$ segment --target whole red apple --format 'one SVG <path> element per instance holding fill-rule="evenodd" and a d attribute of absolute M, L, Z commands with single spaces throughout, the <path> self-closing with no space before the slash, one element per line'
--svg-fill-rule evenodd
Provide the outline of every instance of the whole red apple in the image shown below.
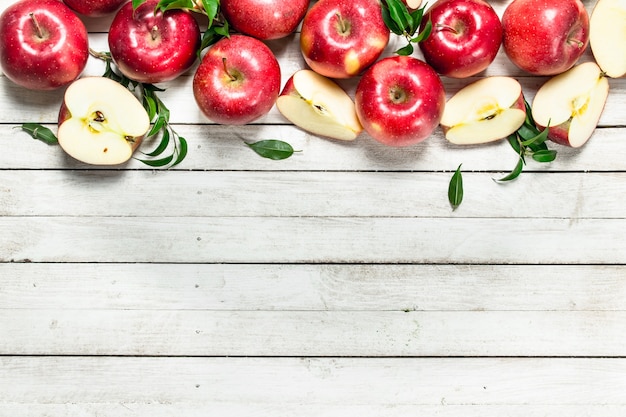
<path fill-rule="evenodd" d="M 294 32 L 308 10 L 310 0 L 221 0 L 220 6 L 222 13 L 233 29 L 244 34 L 252 36 L 262 40 L 267 40 L 283 38 Z"/>
<path fill-rule="evenodd" d="M 205 116 L 216 123 L 232 125 L 241 125 L 246 124 L 268 113 L 278 98 L 281 82 L 281 72 L 277 59 L 269 47 L 261 41 L 248 35 L 234 34 L 227 38 L 221 39 L 208 50 L 197 69 L 193 81 L 193 91 L 196 102 Z"/>
<path fill-rule="evenodd" d="M 535 75 L 553 75 L 561 73 L 569 69 L 576 63 L 587 47 L 589 40 L 589 19 L 588 14 L 581 0 L 514 0 L 505 10 L 502 17 L 503 33 L 503 47 L 510 60 L 520 68 Z"/>
<path fill-rule="evenodd" d="M 381 6 L 378 0 L 320 0 L 309 9 L 303 20 L 300 39 L 301 51 L 306 62 L 312 70 L 330 78 L 349 78 L 360 74 L 380 57 L 389 41 L 390 32 L 383 20 Z"/>
<path fill-rule="evenodd" d="M 66 5 L 76 12 L 89 17 L 99 17 L 111 14 L 117 11 L 127 0 L 63 0 Z"/>
<path fill-rule="evenodd" d="M 11 81 L 28 89 L 41 90 L 51 90 L 67 85 L 79 77 L 86 65 L 89 56 L 88 33 L 83 23 L 72 10 L 58 0 L 22 0 L 7 7 L 0 17 L 0 64 L 3 72 Z"/>
<path fill-rule="evenodd" d="M 444 87 L 439 75 L 425 62 L 410 56 L 393 56 L 379 60 L 364 73 L 357 86 L 355 97 L 356 110 L 360 121 L 367 133 L 381 143 L 391 146 L 409 146 L 420 142 L 429 137 L 439 124 L 444 110 L 446 99 Z"/>
<path fill-rule="evenodd" d="M 142 83 L 158 83 L 173 80 L 189 69 L 196 60 L 201 41 L 201 33 L 197 21 L 190 12 L 178 9 L 164 12 L 154 10 L 159 0 L 149 0 L 133 10 L 132 2 L 126 3 L 116 14 L 111 24 L 108 35 L 108 40 L 111 57 L 121 72 L 129 78 Z"/>
<path fill-rule="evenodd" d="M 429 19 L 432 23 L 432 32 L 419 46 L 426 62 L 442 75 L 455 78 L 464 78 L 473 76 L 486 69 L 496 57 L 502 42 L 502 26 L 499 17 L 491 5 L 483 0 L 437 0 L 428 11 L 423 21 L 423 26 Z"/>

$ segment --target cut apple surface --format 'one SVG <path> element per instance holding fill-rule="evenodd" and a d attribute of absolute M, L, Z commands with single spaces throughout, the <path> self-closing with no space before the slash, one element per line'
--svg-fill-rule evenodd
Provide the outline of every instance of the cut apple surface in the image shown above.
<path fill-rule="evenodd" d="M 446 104 L 440 124 L 444 132 L 446 139 L 455 144 L 466 145 L 486 143 L 502 139 L 515 132 L 524 122 L 526 114 L 522 88 L 518 81 L 511 77 L 499 76 L 491 76 L 474 82 L 464 87 L 451 97 Z"/>
<path fill-rule="evenodd" d="M 537 125 L 543 128 L 549 127 L 548 138 L 555 142 L 572 147 L 580 147 L 589 140 L 599 121 L 609 94 L 609 82 L 602 70 L 595 62 L 586 62 L 576 66 L 565 72 L 551 78 L 538 89 L 532 104 L 532 113 Z"/>
<path fill-rule="evenodd" d="M 618 78 L 626 75 L 626 0 L 598 0 L 592 11 L 590 18 L 590 46 L 596 62 L 609 77 Z"/>
<path fill-rule="evenodd" d="M 328 78 L 318 74 L 311 70 L 303 69 L 294 73 L 287 82 L 276 102 L 277 107 L 281 114 L 295 125 L 308 132 L 317 135 L 340 140 L 354 140 L 362 132 L 363 128 L 357 116 L 354 103 L 350 96 L 336 83 Z"/>
<path fill-rule="evenodd" d="M 58 141 L 63 150 L 74 158 L 87 164 L 100 165 L 116 165 L 128 161 L 150 127 L 150 122 L 148 114 L 139 101 L 130 91 L 115 81 L 102 77 L 85 77 L 74 82 L 67 88 L 59 114 Z"/>

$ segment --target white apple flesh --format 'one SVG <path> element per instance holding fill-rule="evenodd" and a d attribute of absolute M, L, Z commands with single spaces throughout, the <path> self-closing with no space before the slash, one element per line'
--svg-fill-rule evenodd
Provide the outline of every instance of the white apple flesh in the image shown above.
<path fill-rule="evenodd" d="M 515 132 L 524 123 L 526 116 L 524 97 L 520 83 L 513 78 L 504 76 L 491 76 L 476 81 L 464 87 L 451 97 L 446 104 L 440 124 L 447 140 L 454 144 L 467 145 L 487 143 L 502 139 Z"/>
<path fill-rule="evenodd" d="M 344 140 L 354 140 L 364 130 L 357 116 L 354 103 L 348 94 L 336 83 L 328 78 L 318 74 L 311 70 L 303 69 L 294 73 L 287 82 L 276 102 L 277 107 L 283 116 L 294 124 L 307 132 L 333 139 Z"/>
<path fill-rule="evenodd" d="M 531 106 L 533 117 L 537 125 L 543 128 L 549 127 L 548 138 L 557 143 L 577 148 L 583 145 L 589 140 L 597 126 L 609 94 L 609 82 L 600 67 L 594 62 L 586 62 L 576 66 L 565 72 L 551 78 L 538 89 Z"/>
<path fill-rule="evenodd" d="M 597 63 L 608 76 L 614 78 L 619 78 L 626 75 L 626 0 L 598 0 L 592 11 L 590 18 L 590 46 L 595 59 Z"/>
<path fill-rule="evenodd" d="M 150 127 L 149 115 L 137 98 L 127 89 L 115 81 L 102 77 L 84 77 L 72 83 L 66 90 L 59 114 L 59 123 L 57 135 L 60 147 L 68 154 L 79 161 L 93 165 L 117 165 L 128 161 Z"/>

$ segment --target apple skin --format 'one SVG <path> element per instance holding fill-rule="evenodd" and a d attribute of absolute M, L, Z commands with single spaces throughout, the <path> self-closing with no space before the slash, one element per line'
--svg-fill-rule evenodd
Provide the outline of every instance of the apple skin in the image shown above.
<path fill-rule="evenodd" d="M 502 17 L 503 35 L 503 47 L 510 60 L 521 69 L 532 74 L 546 76 L 559 74 L 571 68 L 578 60 L 585 50 L 589 42 L 589 16 L 581 0 L 514 0 L 505 10 Z"/>
<path fill-rule="evenodd" d="M 127 0 L 62 0 L 66 5 L 76 12 L 88 17 L 101 17 L 115 13 Z"/>
<path fill-rule="evenodd" d="M 444 86 L 438 74 L 425 62 L 414 57 L 406 56 L 391 56 L 377 61 L 363 75 L 357 86 L 355 97 L 355 104 L 358 117 L 368 134 L 385 145 L 399 147 L 416 144 L 426 139 L 438 126 L 442 116 L 446 100 Z"/>
<path fill-rule="evenodd" d="M 281 71 L 277 59 L 269 47 L 261 41 L 248 35 L 234 34 L 227 38 L 223 38 L 212 46 L 204 56 L 194 75 L 192 88 L 196 102 L 205 116 L 216 123 L 231 125 L 243 125 L 255 120 L 269 112 L 279 95 L 281 82 Z"/>
<path fill-rule="evenodd" d="M 422 25 L 422 30 L 429 18 L 434 26 L 428 38 L 418 44 L 426 62 L 442 75 L 454 78 L 465 78 L 476 75 L 486 69 L 496 57 L 502 42 L 502 26 L 498 15 L 490 4 L 482 0 L 438 0 L 431 7 L 425 15 Z"/>
<path fill-rule="evenodd" d="M 34 90 L 53 90 L 67 85 L 78 78 L 86 66 L 89 55 L 88 34 L 84 24 L 72 10 L 58 0 L 22 0 L 7 7 L 0 17 L 0 65 L 4 74 L 13 82 L 23 87 Z M 44 36 L 40 37 L 34 19 L 35 19 Z"/>
<path fill-rule="evenodd" d="M 127 3 L 116 13 L 109 30 L 108 43 L 112 58 L 120 71 L 130 79 L 143 83 L 158 83 L 173 80 L 185 72 L 195 63 L 201 40 L 201 32 L 197 21 L 190 12 L 182 10 L 169 10 L 164 13 L 160 11 L 155 13 L 155 8 L 159 0 L 148 0 L 133 11 L 132 1 Z"/>
<path fill-rule="evenodd" d="M 293 33 L 306 14 L 310 1 L 306 0 L 221 0 L 220 8 L 224 16 L 234 30 L 247 35 L 263 40 L 270 40 L 283 38 Z"/>
<path fill-rule="evenodd" d="M 349 78 L 359 75 L 379 58 L 389 42 L 390 32 L 382 18 L 381 6 L 378 0 L 320 0 L 309 9 L 303 20 L 300 37 L 301 51 L 306 62 L 312 70 L 330 78 Z"/>

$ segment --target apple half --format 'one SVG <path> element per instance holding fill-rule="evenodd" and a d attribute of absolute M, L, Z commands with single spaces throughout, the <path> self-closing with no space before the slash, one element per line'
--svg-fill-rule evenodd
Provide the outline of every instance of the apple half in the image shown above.
<path fill-rule="evenodd" d="M 533 117 L 538 127 L 544 129 L 548 127 L 548 139 L 560 144 L 573 147 L 579 147 L 588 141 L 597 126 L 609 94 L 609 82 L 601 68 L 594 62 L 586 62 L 576 66 L 565 72 L 551 78 L 538 89 L 531 107 Z"/>
<path fill-rule="evenodd" d="M 481 144 L 491 142 L 505 138 L 516 131 L 525 122 L 526 112 L 524 98 L 521 85 L 516 79 L 504 76 L 490 76 L 471 83 L 461 89 L 447 101 L 440 124 L 447 140 L 454 144 L 465 145 Z"/>
<path fill-rule="evenodd" d="M 353 140 L 362 132 L 363 128 L 357 116 L 354 102 L 344 89 L 332 80 L 309 69 L 303 69 L 297 71 L 289 78 L 276 102 L 276 106 L 282 115 L 295 125 L 310 133 L 329 138 L 348 141 Z"/>
<path fill-rule="evenodd" d="M 608 76 L 614 78 L 619 78 L 626 75 L 626 0 L 598 0 L 592 11 L 590 18 L 590 46 L 595 59 L 597 63 Z"/>
<path fill-rule="evenodd" d="M 133 93 L 115 81 L 104 77 L 85 77 L 71 83 L 65 93 L 59 113 L 57 137 L 61 148 L 72 157 L 84 163 L 95 165 L 114 165 L 121 164 L 129 160 L 150 127 L 149 115 Z"/>

